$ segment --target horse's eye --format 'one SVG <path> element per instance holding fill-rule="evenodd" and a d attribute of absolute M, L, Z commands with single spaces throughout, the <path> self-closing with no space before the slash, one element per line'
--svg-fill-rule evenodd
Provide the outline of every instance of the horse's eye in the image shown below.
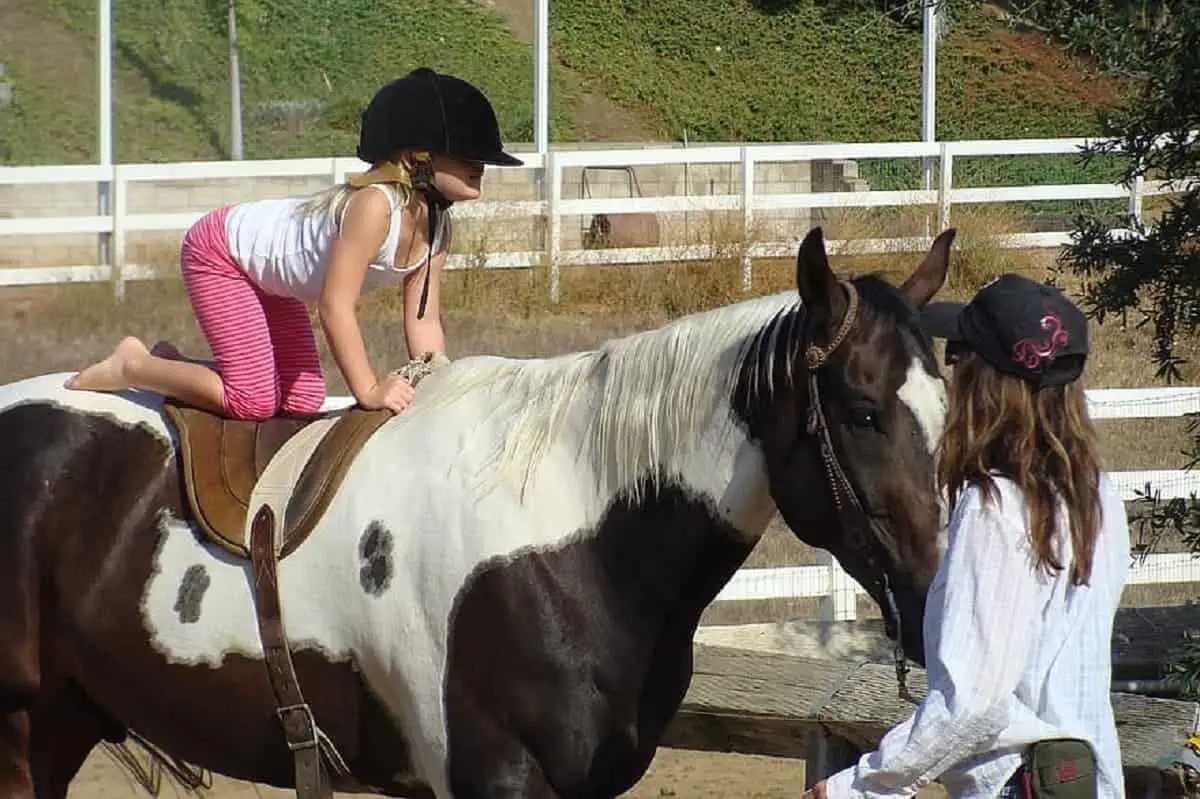
<path fill-rule="evenodd" d="M 856 427 L 867 429 L 878 429 L 878 416 L 874 409 L 861 408 L 852 410 L 850 418 L 852 424 Z"/>

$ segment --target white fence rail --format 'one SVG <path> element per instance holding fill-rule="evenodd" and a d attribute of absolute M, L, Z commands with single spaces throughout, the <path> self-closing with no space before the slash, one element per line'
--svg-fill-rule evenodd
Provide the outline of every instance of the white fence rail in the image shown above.
<path fill-rule="evenodd" d="M 543 170 L 543 199 L 525 201 L 482 200 L 456 206 L 454 213 L 460 217 L 501 219 L 540 218 L 547 221 L 548 232 L 543 251 L 491 251 L 482 259 L 457 253 L 447 267 L 528 268 L 545 264 L 550 268 L 550 299 L 558 301 L 560 267 L 572 265 L 657 263 L 714 257 L 711 245 L 592 249 L 562 249 L 564 216 L 638 212 L 741 211 L 746 230 L 751 230 L 755 213 L 795 209 L 925 206 L 936 210 L 940 229 L 951 224 L 954 205 L 1053 200 L 1124 199 L 1131 214 L 1139 217 L 1144 197 L 1181 191 L 1180 185 L 1135 181 L 1130 187 L 1104 183 L 953 188 L 955 158 L 978 156 L 1018 156 L 1077 153 L 1089 140 L 1082 138 L 782 145 L 764 144 L 625 150 L 554 149 L 544 156 L 525 154 L 525 170 Z M 111 265 L 0 269 L 0 286 L 115 279 L 119 288 L 124 280 L 151 277 L 144 265 L 126 263 L 126 237 L 130 232 L 183 230 L 209 209 L 204 208 L 172 213 L 129 213 L 129 186 L 141 182 L 194 181 L 208 179 L 327 176 L 332 184 L 367 166 L 356 158 L 310 158 L 281 160 L 66 166 L 0 167 L 0 185 L 91 183 L 110 187 L 111 213 L 94 215 L 0 218 L 0 236 L 95 234 L 111 241 Z M 933 159 L 940 163 L 938 186 L 925 190 L 768 193 L 755 191 L 755 168 L 762 164 L 885 158 Z M 609 198 L 564 199 L 564 170 L 575 167 L 623 167 L 721 163 L 740 167 L 739 193 Z M 929 246 L 926 237 L 830 241 L 831 250 L 841 252 L 913 251 Z M 1069 241 L 1068 232 L 1032 232 L 997 237 L 1000 247 L 1057 247 Z M 796 241 L 753 243 L 743 251 L 743 283 L 750 286 L 752 258 L 793 255 Z"/>
<path fill-rule="evenodd" d="M 740 569 L 718 596 L 716 601 L 741 601 L 802 598 L 822 599 L 821 617 L 836 620 L 854 620 L 856 616 L 856 596 L 866 594 L 830 557 L 824 565 L 751 568 Z M 1090 415 L 1096 420 L 1179 417 L 1200 412 L 1200 386 L 1166 388 L 1092 389 L 1087 392 Z M 1127 501 L 1135 501 L 1148 490 L 1162 499 L 1185 498 L 1200 494 L 1200 471 L 1174 470 L 1118 471 L 1107 473 Z M 1132 565 L 1128 585 L 1156 585 L 1200 582 L 1200 559 L 1189 553 L 1161 553 L 1138 558 Z"/>

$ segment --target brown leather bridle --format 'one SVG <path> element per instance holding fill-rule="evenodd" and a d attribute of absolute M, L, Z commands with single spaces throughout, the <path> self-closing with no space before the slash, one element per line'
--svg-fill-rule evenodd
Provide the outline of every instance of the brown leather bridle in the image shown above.
<path fill-rule="evenodd" d="M 864 532 L 870 529 L 871 514 L 862 505 L 833 448 L 828 424 L 821 406 L 818 384 L 818 373 L 832 355 L 845 340 L 857 319 L 859 306 L 859 294 L 851 282 L 839 279 L 839 283 L 847 294 L 847 307 L 841 323 L 829 344 L 823 348 L 813 343 L 811 324 L 806 324 L 804 359 L 808 385 L 807 434 L 817 438 L 820 453 L 838 514 L 844 529 Z M 902 644 L 902 622 L 886 569 L 880 568 L 882 593 L 896 630 L 893 657 L 900 694 L 907 695 L 906 680 L 909 668 Z M 862 547 L 870 560 L 871 541 L 863 534 Z"/>

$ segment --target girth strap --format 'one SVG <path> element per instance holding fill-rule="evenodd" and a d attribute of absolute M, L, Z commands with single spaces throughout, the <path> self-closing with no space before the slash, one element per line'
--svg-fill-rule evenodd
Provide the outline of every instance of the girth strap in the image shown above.
<path fill-rule="evenodd" d="M 253 588 L 257 611 L 256 615 L 267 669 L 288 747 L 293 752 L 295 763 L 295 786 L 298 799 L 331 799 L 332 790 L 322 758 L 322 749 L 340 776 L 349 777 L 349 770 L 341 756 L 316 725 L 315 719 L 299 688 L 283 624 L 277 581 L 277 559 L 274 546 L 274 514 L 269 505 L 263 504 L 256 513 L 251 528 L 250 552 L 253 569 Z"/>

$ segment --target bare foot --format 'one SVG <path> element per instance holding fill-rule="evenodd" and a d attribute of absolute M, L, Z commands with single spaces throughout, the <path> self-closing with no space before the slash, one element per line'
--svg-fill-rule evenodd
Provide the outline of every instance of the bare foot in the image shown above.
<path fill-rule="evenodd" d="M 149 351 L 152 356 L 172 360 L 188 360 L 177 347 L 168 341 L 160 340 L 154 344 Z"/>
<path fill-rule="evenodd" d="M 150 354 L 144 344 L 137 338 L 131 336 L 123 339 L 108 357 L 88 367 L 66 381 L 66 388 L 99 391 L 115 391 L 132 388 L 129 377 L 131 363 Z"/>

